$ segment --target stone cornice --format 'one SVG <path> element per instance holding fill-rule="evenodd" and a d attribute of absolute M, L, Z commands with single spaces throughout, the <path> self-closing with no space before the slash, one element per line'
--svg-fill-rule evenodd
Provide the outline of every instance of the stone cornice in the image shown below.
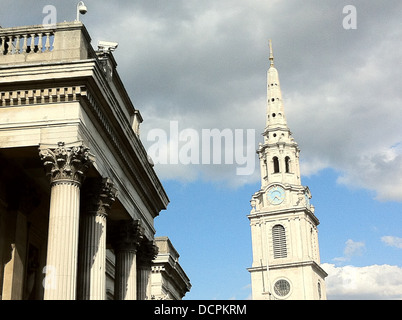
<path fill-rule="evenodd" d="M 0 36 L 7 36 L 21 34 L 29 34 L 42 32 L 47 31 L 52 32 L 59 31 L 63 31 L 82 30 L 86 37 L 89 43 L 91 39 L 84 25 L 80 22 L 65 22 L 59 23 L 54 26 L 45 26 L 42 24 L 38 25 L 22 26 L 6 28 L 0 28 Z"/>
<path fill-rule="evenodd" d="M 86 94 L 86 88 L 83 86 L 65 86 L 61 87 L 54 87 L 38 89 L 12 90 L 0 91 L 0 106 L 3 107 L 24 106 L 29 105 L 54 103 L 67 102 L 78 101 L 82 94 Z"/>
<path fill-rule="evenodd" d="M 296 142 L 291 142 L 281 141 L 277 141 L 279 142 L 261 144 L 258 149 L 257 152 L 257 154 L 262 154 L 264 153 L 266 149 L 272 150 L 276 148 L 281 146 L 286 147 L 294 148 L 297 152 L 300 152 L 301 151 Z"/>
<path fill-rule="evenodd" d="M 312 211 L 305 207 L 295 207 L 293 208 L 286 208 L 270 211 L 260 210 L 262 211 L 257 211 L 247 216 L 250 221 L 258 219 L 261 219 L 268 216 L 278 215 L 284 216 L 284 217 L 288 215 L 288 216 L 304 214 L 310 218 L 315 224 L 317 226 L 320 224 L 319 220 L 314 214 Z"/>
<path fill-rule="evenodd" d="M 286 268 L 294 268 L 301 267 L 310 266 L 323 278 L 327 277 L 329 275 L 322 268 L 321 266 L 314 261 L 308 260 L 304 261 L 300 261 L 288 263 L 285 263 L 277 264 L 269 266 L 269 270 L 272 270 Z M 260 271 L 264 271 L 268 268 L 265 266 L 260 266 L 256 267 L 252 267 L 247 269 L 249 272 Z"/>
<path fill-rule="evenodd" d="M 137 190 L 144 190 L 139 195 L 148 206 L 154 218 L 157 216 L 160 210 L 165 209 L 169 201 L 160 181 L 155 172 L 149 163 L 146 151 L 142 143 L 132 129 L 128 122 L 123 120 L 122 115 L 113 115 L 114 119 L 120 119 L 119 124 L 114 125 L 110 120 L 105 114 L 103 104 L 99 103 L 96 95 L 89 92 L 84 99 L 89 107 L 97 118 L 99 123 L 103 126 L 104 132 L 108 134 L 111 142 L 113 143 L 115 155 L 122 159 L 128 171 L 132 176 L 131 182 L 135 185 Z M 146 181 L 149 183 L 144 183 Z"/>
<path fill-rule="evenodd" d="M 189 279 L 186 274 L 177 260 L 173 260 L 169 254 L 159 254 L 154 261 L 153 259 L 152 268 L 152 273 L 163 273 L 169 278 L 173 279 L 172 283 L 177 285 L 176 286 L 181 290 L 183 297 L 186 292 L 190 291 L 191 287 L 190 279 Z"/>

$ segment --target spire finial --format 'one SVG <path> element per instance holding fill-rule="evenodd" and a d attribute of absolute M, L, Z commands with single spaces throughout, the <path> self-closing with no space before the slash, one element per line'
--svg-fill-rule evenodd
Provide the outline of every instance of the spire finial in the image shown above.
<path fill-rule="evenodd" d="M 273 55 L 272 42 L 270 38 L 269 41 L 270 55 L 269 59 L 270 61 L 270 65 L 273 66 L 274 66 L 274 57 Z"/>

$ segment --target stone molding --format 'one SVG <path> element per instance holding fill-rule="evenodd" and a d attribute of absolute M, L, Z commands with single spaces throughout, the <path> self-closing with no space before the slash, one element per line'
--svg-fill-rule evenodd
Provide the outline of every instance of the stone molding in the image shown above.
<path fill-rule="evenodd" d="M 0 106 L 5 107 L 28 105 L 36 104 L 55 103 L 77 101 L 81 96 L 85 96 L 87 94 L 87 90 L 85 86 L 70 86 L 68 87 L 57 87 L 38 89 L 12 90 L 4 91 L 0 91 Z"/>

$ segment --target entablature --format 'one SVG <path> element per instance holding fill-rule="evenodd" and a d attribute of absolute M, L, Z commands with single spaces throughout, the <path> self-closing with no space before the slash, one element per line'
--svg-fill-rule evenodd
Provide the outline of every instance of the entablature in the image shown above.
<path fill-rule="evenodd" d="M 29 107 L 35 105 L 68 103 L 73 102 L 79 102 L 81 106 L 100 130 L 99 130 L 112 148 L 112 153 L 119 158 L 124 171 L 128 173 L 128 180 L 135 186 L 153 218 L 157 216 L 161 210 L 166 209 L 169 200 L 152 166 L 149 162 L 147 153 L 138 135 L 134 130 L 131 121 L 137 116 L 140 121 L 142 120 L 132 105 L 124 88 L 117 86 L 111 87 L 104 74 L 99 63 L 96 59 L 83 60 L 42 64 L 17 65 L 11 66 L 0 66 L 0 83 L 2 87 L 0 94 L 0 108 L 21 107 Z M 85 127 L 85 122 L 80 124 Z M 87 135 L 91 134 L 87 129 Z"/>

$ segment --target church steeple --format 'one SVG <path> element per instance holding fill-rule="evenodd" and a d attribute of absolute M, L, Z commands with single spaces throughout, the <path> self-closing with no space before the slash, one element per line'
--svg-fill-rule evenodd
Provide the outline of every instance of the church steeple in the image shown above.
<path fill-rule="evenodd" d="M 267 74 L 267 103 L 266 126 L 263 134 L 264 142 L 260 144 L 257 153 L 260 159 L 261 177 L 261 188 L 252 196 L 251 203 L 252 209 L 248 217 L 250 221 L 252 239 L 253 257 L 252 267 L 248 269 L 251 274 L 253 299 L 326 299 L 325 279 L 327 275 L 320 265 L 317 228 L 319 221 L 314 213 L 314 208 L 310 203 L 311 194 L 308 187 L 301 184 L 299 161 L 300 150 L 291 133 L 286 120 L 278 72 L 274 64 L 274 56 L 270 40 L 269 66 Z"/>
<path fill-rule="evenodd" d="M 280 84 L 278 71 L 274 65 L 274 58 L 271 39 L 269 42 L 269 47 L 270 51 L 269 55 L 270 65 L 267 72 L 267 98 L 266 121 L 266 126 L 263 134 L 264 138 L 264 144 L 261 144 L 257 152 L 259 154 L 261 165 L 261 180 L 262 188 L 272 182 L 276 182 L 287 183 L 295 185 L 300 185 L 299 154 L 300 151 L 297 144 L 293 138 L 286 119 Z"/>
<path fill-rule="evenodd" d="M 266 132 L 277 128 L 288 131 L 287 123 L 284 110 L 284 107 L 278 72 L 274 65 L 274 58 L 273 54 L 272 43 L 270 39 L 269 41 L 270 54 L 269 58 L 270 62 L 270 66 L 267 73 L 267 109 L 266 128 Z"/>

